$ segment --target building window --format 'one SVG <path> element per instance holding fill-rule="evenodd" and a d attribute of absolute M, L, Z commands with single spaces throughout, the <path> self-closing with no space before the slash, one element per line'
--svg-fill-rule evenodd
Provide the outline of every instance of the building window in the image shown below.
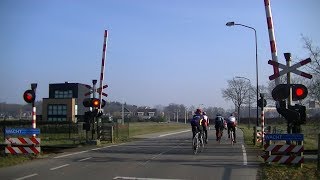
<path fill-rule="evenodd" d="M 66 118 L 64 117 L 48 117 L 48 121 L 66 121 Z"/>
<path fill-rule="evenodd" d="M 137 112 L 138 116 L 143 116 L 144 114 L 144 112 Z"/>
<path fill-rule="evenodd" d="M 62 90 L 56 90 L 54 93 L 54 98 L 72 98 L 73 96 L 72 90 L 60 91 Z"/>
<path fill-rule="evenodd" d="M 51 104 L 53 105 L 48 105 L 48 121 L 66 121 L 67 111 L 67 105 L 63 104 Z"/>
<path fill-rule="evenodd" d="M 149 113 L 149 117 L 154 117 L 155 116 L 155 112 L 149 112 L 148 115 Z"/>

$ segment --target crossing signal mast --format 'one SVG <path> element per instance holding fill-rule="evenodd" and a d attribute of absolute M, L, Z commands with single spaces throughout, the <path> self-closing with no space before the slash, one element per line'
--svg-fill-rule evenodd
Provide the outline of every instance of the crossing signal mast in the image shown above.
<path fill-rule="evenodd" d="M 291 84 L 291 77 L 290 72 L 303 76 L 303 77 L 311 79 L 312 75 L 297 70 L 297 68 L 302 66 L 312 61 L 308 58 L 290 67 L 291 53 L 284 53 L 285 58 L 287 62 L 287 66 L 284 65 L 277 62 L 269 61 L 268 63 L 274 66 L 282 68 L 283 70 L 268 77 L 272 80 L 284 74 L 287 74 L 287 84 L 278 84 L 272 91 L 272 96 L 274 100 L 278 102 L 277 109 L 278 113 L 282 115 L 287 121 L 288 125 L 287 129 L 288 133 L 300 133 L 301 129 L 300 125 L 306 123 L 306 107 L 300 104 L 291 105 L 291 101 L 298 101 L 302 100 L 307 97 L 308 93 L 307 87 L 302 84 Z"/>
<path fill-rule="evenodd" d="M 103 85 L 106 54 L 107 44 L 108 32 L 106 29 L 104 32 L 104 38 L 102 54 L 101 68 L 100 79 L 99 88 L 96 88 L 97 79 L 92 81 L 93 85 L 92 87 L 88 85 L 85 86 L 90 89 L 90 92 L 86 93 L 85 96 L 87 96 L 93 93 L 93 97 L 84 99 L 83 104 L 86 107 L 90 107 L 90 111 L 85 112 L 84 116 L 85 122 L 84 126 L 82 128 L 89 132 L 92 126 L 92 138 L 93 140 L 94 128 L 95 119 L 101 117 L 103 114 L 103 108 L 106 104 L 106 101 L 101 97 L 104 96 L 108 96 L 107 94 L 103 92 L 103 89 L 108 87 L 108 85 Z M 100 94 L 98 98 L 95 97 L 95 93 L 96 93 Z M 98 121 L 96 121 L 97 125 L 97 129 L 98 127 Z M 99 133 L 98 135 L 97 133 L 97 137 L 100 137 Z"/>
<path fill-rule="evenodd" d="M 36 97 L 36 93 L 37 83 L 32 83 L 31 85 L 31 89 L 26 90 L 23 94 L 23 97 L 25 101 L 26 102 L 30 104 L 32 104 L 32 128 L 36 129 L 36 111 L 35 102 L 34 104 Z M 35 135 L 36 134 L 32 135 L 35 136 Z"/>

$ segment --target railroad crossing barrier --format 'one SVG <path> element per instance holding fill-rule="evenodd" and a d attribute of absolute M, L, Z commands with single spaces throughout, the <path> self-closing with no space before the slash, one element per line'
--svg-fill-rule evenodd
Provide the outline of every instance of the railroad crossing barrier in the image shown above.
<path fill-rule="evenodd" d="M 9 136 L 16 135 L 20 136 L 23 135 L 33 135 L 33 136 L 29 138 L 21 137 L 5 137 L 5 144 L 7 145 L 5 148 L 5 153 L 12 154 L 38 154 L 41 152 L 40 143 L 40 138 L 37 138 L 34 136 L 40 134 L 40 129 L 34 128 L 6 128 L 5 131 L 5 136 Z"/>
<path fill-rule="evenodd" d="M 253 141 L 256 146 L 257 141 L 259 143 L 263 142 L 262 141 L 262 135 L 261 126 L 254 126 L 254 130 L 253 137 L 254 137 Z M 265 134 L 271 133 L 271 126 L 267 126 L 269 127 L 265 127 L 264 135 Z"/>
<path fill-rule="evenodd" d="M 20 137 L 16 138 L 10 138 L 10 137 L 5 139 L 5 144 L 7 144 L 7 146 L 5 148 L 5 153 L 12 154 L 39 154 L 41 150 L 40 147 L 40 138 L 31 137 L 29 138 L 24 138 Z"/>
<path fill-rule="evenodd" d="M 270 163 L 275 162 L 273 163 L 288 164 L 298 164 L 302 165 L 303 161 L 304 163 L 304 159 L 303 152 L 304 152 L 303 139 L 304 139 L 303 134 L 266 134 L 265 137 L 265 142 L 264 146 L 265 154 L 261 156 L 264 160 L 265 162 Z M 275 143 L 274 141 L 286 141 L 296 141 L 297 144 L 271 144 L 271 140 Z"/>

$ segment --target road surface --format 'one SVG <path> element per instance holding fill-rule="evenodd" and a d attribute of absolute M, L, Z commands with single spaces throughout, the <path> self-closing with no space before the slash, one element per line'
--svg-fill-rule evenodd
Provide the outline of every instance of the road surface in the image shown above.
<path fill-rule="evenodd" d="M 190 180 L 206 180 L 210 179 L 225 180 L 233 179 L 238 180 L 254 180 L 259 179 L 259 161 L 256 153 L 248 151 L 243 143 L 243 136 L 241 130 L 237 130 L 237 143 L 232 146 L 229 141 L 225 132 L 220 145 L 215 140 L 214 130 L 209 131 L 209 142 L 206 146 L 203 152 L 196 155 L 193 154 L 191 144 L 191 130 L 180 131 L 178 132 L 173 132 L 165 134 L 154 134 L 146 136 L 139 136 L 137 141 L 94 148 L 86 149 L 73 149 L 73 152 L 67 152 L 51 156 L 47 158 L 35 160 L 15 166 L 0 168 L 0 180 L 13 179 L 39 179 L 52 180 L 76 179 L 78 180 L 99 179 L 148 180 L 146 179 L 157 180 L 179 179 Z"/>

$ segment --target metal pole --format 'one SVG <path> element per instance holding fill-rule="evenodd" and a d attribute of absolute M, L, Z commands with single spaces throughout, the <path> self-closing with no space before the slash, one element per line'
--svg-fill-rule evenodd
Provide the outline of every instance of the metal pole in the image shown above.
<path fill-rule="evenodd" d="M 186 125 L 187 115 L 187 109 L 185 107 L 185 123 Z"/>
<path fill-rule="evenodd" d="M 255 36 L 255 54 L 256 58 L 255 56 L 256 60 L 256 92 L 257 90 L 256 94 L 257 98 L 256 96 L 256 104 L 258 101 L 259 88 L 258 85 L 259 87 L 258 76 L 258 63 L 257 48 L 257 34 L 255 29 L 253 27 L 252 29 L 254 30 Z M 258 114 L 258 106 L 255 107 L 257 107 L 256 109 L 257 121 L 256 119 L 257 126 L 259 125 L 258 116 L 259 112 Z"/>
<path fill-rule="evenodd" d="M 251 115 L 250 110 L 251 112 L 251 104 L 250 106 L 251 102 L 250 100 L 251 98 L 250 93 L 251 95 L 250 91 L 251 89 L 250 87 L 249 94 L 249 117 L 248 124 L 248 128 L 250 128 L 250 123 Z M 251 83 L 250 84 L 251 86 Z"/>
<path fill-rule="evenodd" d="M 92 141 L 94 138 L 95 128 L 94 124 L 95 122 L 95 118 L 93 118 L 93 120 L 91 124 L 91 128 L 92 126 L 91 131 L 92 135 L 91 133 Z M 96 88 L 96 86 L 97 80 L 92 80 L 93 85 L 92 88 L 93 92 L 92 95 L 93 93 L 93 98 L 95 98 Z M 93 110 L 91 107 L 92 111 L 93 111 Z"/>
<path fill-rule="evenodd" d="M 263 147 L 264 141 L 264 125 L 265 127 L 264 118 L 264 103 L 263 105 L 264 101 L 264 94 L 261 93 L 260 95 L 262 100 L 261 113 L 261 135 L 262 139 L 261 143 L 261 147 Z"/>
<path fill-rule="evenodd" d="M 122 104 L 122 124 L 124 124 L 124 101 Z"/>
<path fill-rule="evenodd" d="M 36 109 L 34 101 L 35 101 L 35 99 L 32 103 L 32 128 L 35 129 L 36 127 Z M 31 88 L 34 92 L 35 95 L 36 93 L 37 84 L 36 83 L 32 83 L 31 86 Z M 33 137 L 36 137 L 36 134 L 33 134 Z"/>
<path fill-rule="evenodd" d="M 291 54 L 289 53 L 284 53 L 284 54 L 286 61 L 286 66 L 289 68 L 291 65 Z M 289 96 L 287 100 L 287 107 L 291 106 L 292 100 L 292 92 L 291 87 L 289 91 Z M 292 133 L 292 123 L 291 125 L 287 119 L 287 133 L 290 134 Z M 287 74 L 287 84 L 290 85 L 291 83 L 291 74 L 289 71 Z"/>
<path fill-rule="evenodd" d="M 177 111 L 177 124 L 178 122 L 179 114 L 178 113 L 178 109 Z"/>

